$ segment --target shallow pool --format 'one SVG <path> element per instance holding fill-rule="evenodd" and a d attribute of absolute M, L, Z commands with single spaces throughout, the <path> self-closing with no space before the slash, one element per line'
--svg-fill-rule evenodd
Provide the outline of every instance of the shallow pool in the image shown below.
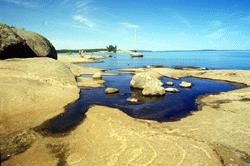
<path fill-rule="evenodd" d="M 161 122 L 168 121 L 173 121 L 187 116 L 192 112 L 197 110 L 198 106 L 196 103 L 196 99 L 200 96 L 209 94 L 213 94 L 221 92 L 225 92 L 237 89 L 237 87 L 225 82 L 204 79 L 192 78 L 189 77 L 176 80 L 164 77 L 160 80 L 163 82 L 171 81 L 174 82 L 174 87 L 178 88 L 181 91 L 178 93 L 168 93 L 164 96 L 156 97 L 146 97 L 141 95 L 141 90 L 137 89 L 130 89 L 130 82 L 133 75 L 127 74 L 122 74 L 118 76 L 104 76 L 103 80 L 106 80 L 106 87 L 114 87 L 119 89 L 119 93 L 110 95 L 104 93 L 105 88 L 87 89 L 82 89 L 81 91 L 79 100 L 74 103 L 69 105 L 66 112 L 60 115 L 49 121 L 44 125 L 42 130 L 49 133 L 63 133 L 69 131 L 83 121 L 85 116 L 84 114 L 90 106 L 95 104 L 108 106 L 120 109 L 122 111 L 130 116 L 135 118 L 153 120 Z M 191 89 L 183 88 L 179 87 L 179 83 L 184 80 L 192 83 L 193 85 Z M 130 97 L 135 97 L 141 101 L 137 103 L 132 103 L 125 100 Z M 167 87 L 166 85 L 163 86 Z"/>

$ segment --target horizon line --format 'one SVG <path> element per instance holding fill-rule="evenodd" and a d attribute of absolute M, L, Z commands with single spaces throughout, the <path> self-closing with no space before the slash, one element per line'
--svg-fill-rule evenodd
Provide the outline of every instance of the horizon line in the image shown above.
<path fill-rule="evenodd" d="M 183 49 L 171 50 L 152 50 L 148 49 L 150 50 L 144 49 L 136 49 L 139 51 L 154 52 L 174 52 L 189 51 L 250 51 L 250 49 L 185 49 L 181 50 Z M 107 48 L 86 48 L 74 49 L 70 49 L 65 48 L 61 49 L 56 49 L 57 51 L 66 50 L 92 50 L 105 49 Z M 131 51 L 135 49 L 133 49 L 119 49 L 116 51 Z"/>

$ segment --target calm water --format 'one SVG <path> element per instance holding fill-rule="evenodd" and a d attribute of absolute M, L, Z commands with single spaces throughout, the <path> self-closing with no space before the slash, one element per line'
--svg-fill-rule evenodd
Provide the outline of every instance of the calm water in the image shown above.
<path fill-rule="evenodd" d="M 41 131 L 47 133 L 64 133 L 71 130 L 84 120 L 85 115 L 84 114 L 92 104 L 104 105 L 118 108 L 130 116 L 136 118 L 153 120 L 160 121 L 158 122 L 177 120 L 190 114 L 197 109 L 196 99 L 200 96 L 209 94 L 213 94 L 221 92 L 225 92 L 236 89 L 236 87 L 225 82 L 194 78 L 183 78 L 179 80 L 175 80 L 165 77 L 161 78 L 162 82 L 170 81 L 174 81 L 174 86 L 180 90 L 180 93 L 168 93 L 164 96 L 160 97 L 146 97 L 141 95 L 141 90 L 131 89 L 129 85 L 133 75 L 127 74 L 122 74 L 118 76 L 106 76 L 102 79 L 106 80 L 105 86 L 118 88 L 121 91 L 117 94 L 107 95 L 104 92 L 105 88 L 87 89 L 82 89 L 80 95 L 80 99 L 73 104 L 69 105 L 66 112 L 47 122 L 42 126 Z M 206 67 L 212 69 L 250 69 L 250 52 L 246 51 L 196 51 L 194 52 L 147 52 L 143 58 L 132 58 L 127 54 L 113 54 L 112 58 L 104 59 L 104 63 L 81 64 L 85 66 L 104 68 L 114 72 L 118 72 L 117 68 L 140 67 L 149 65 L 184 66 L 189 66 Z M 191 89 L 180 88 L 178 85 L 183 80 L 191 82 L 193 85 Z M 125 100 L 130 97 L 135 97 L 141 101 L 137 103 L 130 103 Z"/>
<path fill-rule="evenodd" d="M 146 97 L 141 95 L 141 90 L 131 89 L 129 84 L 133 75 L 127 74 L 123 74 L 118 76 L 106 76 L 102 79 L 106 80 L 106 87 L 117 87 L 120 91 L 116 94 L 108 95 L 104 93 L 105 88 L 86 89 L 82 89 L 81 91 L 79 100 L 72 104 L 68 106 L 66 112 L 49 121 L 43 125 L 41 129 L 42 133 L 46 133 L 55 134 L 68 132 L 84 120 L 85 116 L 85 113 L 91 105 L 95 104 L 108 106 L 118 108 L 130 116 L 135 118 L 144 119 L 155 120 L 160 122 L 177 120 L 188 115 L 197 109 L 196 100 L 198 96 L 215 93 L 224 92 L 236 89 L 236 87 L 224 82 L 193 78 L 183 78 L 179 80 L 175 80 L 165 77 L 160 80 L 163 82 L 172 81 L 174 82 L 174 86 L 180 90 L 180 93 L 168 93 L 164 96 L 158 97 Z M 183 80 L 191 82 L 193 85 L 191 89 L 180 88 L 178 85 Z M 130 97 L 134 97 L 138 98 L 141 102 L 135 103 L 127 102 L 126 99 Z"/>
<path fill-rule="evenodd" d="M 150 65 L 157 65 L 176 66 L 174 65 L 181 66 L 189 66 L 206 67 L 210 69 L 235 69 L 250 70 L 250 51 L 188 51 L 184 52 L 145 52 L 143 58 L 132 58 L 127 54 L 112 54 L 113 58 L 104 59 L 105 63 L 89 64 L 84 66 L 96 67 L 108 69 L 115 69 L 133 67 L 138 67 Z"/>
<path fill-rule="evenodd" d="M 121 91 L 117 94 L 108 95 L 104 93 L 105 88 L 94 89 L 86 90 L 82 90 L 80 100 L 84 103 L 88 105 L 94 104 L 103 105 L 119 108 L 129 115 L 133 117 L 143 119 L 147 119 L 159 121 L 167 121 L 177 119 L 187 115 L 191 112 L 197 110 L 197 105 L 195 101 L 198 96 L 214 93 L 224 92 L 236 89 L 237 88 L 233 86 L 224 82 L 215 81 L 203 79 L 191 78 L 183 78 L 179 80 L 174 80 L 166 77 L 162 78 L 162 82 L 173 81 L 174 83 L 174 87 L 179 89 L 181 93 L 168 93 L 164 96 L 158 97 L 146 97 L 141 94 L 141 90 L 137 89 L 131 89 L 130 87 L 131 75 L 125 74 L 115 77 L 108 76 L 104 77 L 107 87 L 116 87 Z M 183 88 L 179 87 L 179 83 L 184 80 L 192 83 L 193 85 L 191 89 Z M 142 102 L 134 103 L 128 102 L 125 100 L 129 97 L 134 97 L 138 98 Z"/>

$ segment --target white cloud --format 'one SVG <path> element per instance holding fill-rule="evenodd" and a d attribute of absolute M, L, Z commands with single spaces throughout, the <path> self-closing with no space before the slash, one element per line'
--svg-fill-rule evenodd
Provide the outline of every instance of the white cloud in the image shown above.
<path fill-rule="evenodd" d="M 5 2 L 21 6 L 25 7 L 30 8 L 38 7 L 38 4 L 32 0 L 4 0 Z"/>
<path fill-rule="evenodd" d="M 84 17 L 80 15 L 75 15 L 72 17 L 74 21 L 78 21 L 77 22 L 90 28 L 91 28 L 95 27 L 95 23 L 85 17 Z"/>
<path fill-rule="evenodd" d="M 127 22 L 124 22 L 120 23 L 120 24 L 127 28 L 134 28 L 135 29 L 140 27 L 138 25 Z"/>

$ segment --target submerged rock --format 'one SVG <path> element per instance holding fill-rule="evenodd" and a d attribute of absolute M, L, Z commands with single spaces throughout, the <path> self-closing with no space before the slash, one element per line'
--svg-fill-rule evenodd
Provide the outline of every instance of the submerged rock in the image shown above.
<path fill-rule="evenodd" d="M 114 88 L 109 87 L 105 89 L 105 93 L 108 94 L 112 94 L 120 92 L 119 91 L 119 89 L 115 88 Z"/>
<path fill-rule="evenodd" d="M 139 73 L 133 76 L 133 77 L 130 83 L 131 87 L 136 88 L 144 89 L 142 88 L 146 87 L 161 87 L 163 84 L 160 80 L 153 76 L 149 73 L 143 72 L 145 73 Z"/>
<path fill-rule="evenodd" d="M 131 102 L 135 102 L 133 103 L 139 102 L 139 99 L 131 97 L 132 98 L 127 98 L 126 101 Z"/>
<path fill-rule="evenodd" d="M 181 92 L 176 88 L 165 88 L 166 93 L 167 92 L 176 93 Z"/>
<path fill-rule="evenodd" d="M 86 78 L 84 77 L 78 77 L 77 81 L 78 79 L 77 85 L 78 83 L 78 87 L 93 88 L 105 87 L 104 86 L 105 81 L 101 79 Z"/>
<path fill-rule="evenodd" d="M 179 85 L 180 87 L 187 88 L 191 88 L 192 84 L 192 83 L 184 81 L 182 81 Z"/>
<path fill-rule="evenodd" d="M 169 81 L 165 83 L 165 84 L 169 86 L 173 86 L 175 84 L 173 82 Z"/>
<path fill-rule="evenodd" d="M 14 28 L 4 24 L 0 24 L 0 59 L 17 58 L 39 57 L 48 57 L 52 58 L 57 59 L 57 53 L 55 49 L 51 43 L 44 37 L 36 33 L 24 30 L 25 29 L 20 29 Z"/>
<path fill-rule="evenodd" d="M 166 93 L 164 88 L 160 86 L 155 86 L 151 87 L 145 87 L 142 92 L 143 95 L 146 96 L 161 96 L 165 94 Z"/>

